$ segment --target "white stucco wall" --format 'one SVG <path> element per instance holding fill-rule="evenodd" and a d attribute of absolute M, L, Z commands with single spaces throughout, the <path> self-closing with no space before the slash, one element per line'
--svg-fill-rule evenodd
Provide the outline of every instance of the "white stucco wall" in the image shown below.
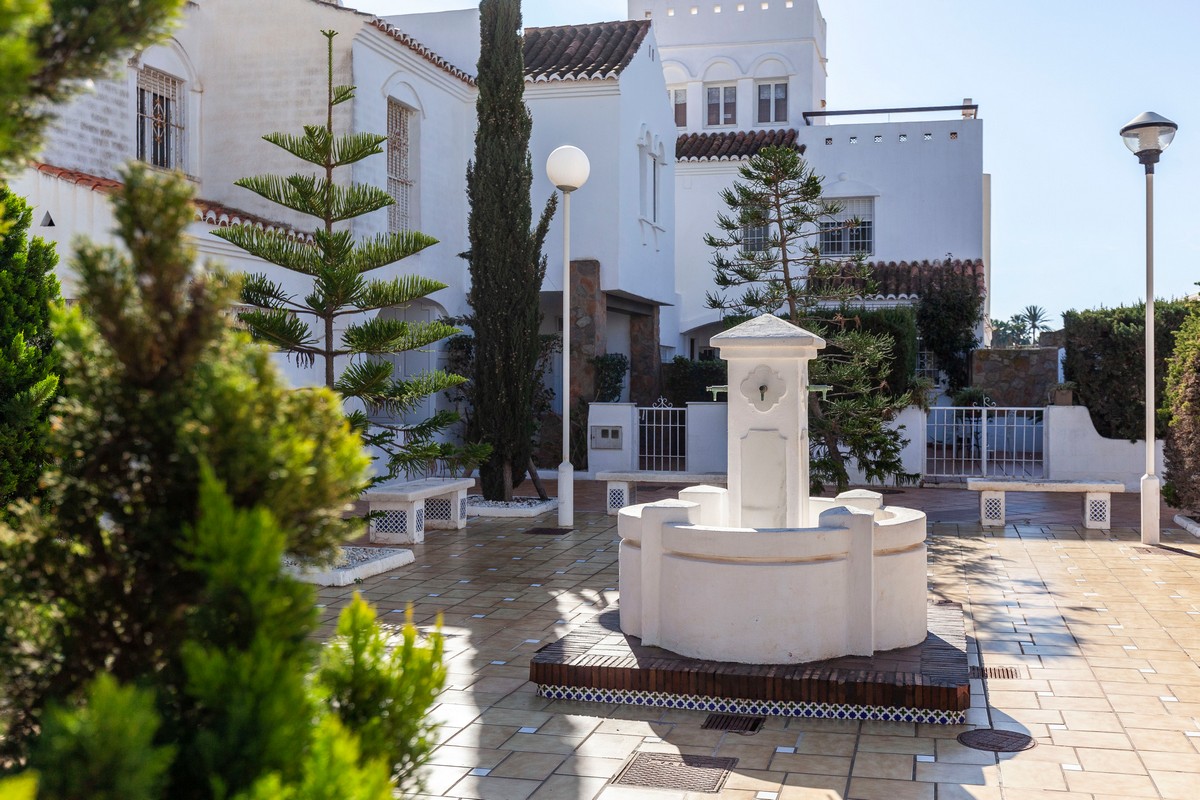
<path fill-rule="evenodd" d="M 592 168 L 588 183 L 571 195 L 571 260 L 596 259 L 601 265 L 601 290 L 618 290 L 663 303 L 674 303 L 673 267 L 674 261 L 674 131 L 652 31 L 618 80 L 527 82 L 525 97 L 534 119 L 530 146 L 534 177 L 532 193 L 535 215 L 554 189 L 545 174 L 545 161 L 554 149 L 567 143 L 580 147 L 588 156 Z M 648 142 L 662 154 L 660 172 L 659 221 L 656 225 L 643 217 L 640 143 Z M 549 263 L 543 287 L 548 291 L 561 291 L 562 205 L 544 244 Z M 674 328 L 664 330 L 659 340 L 674 344 Z"/>
<path fill-rule="evenodd" d="M 410 167 L 414 180 L 414 201 L 409 205 L 413 228 L 438 239 L 439 243 L 386 269 L 391 274 L 420 274 L 448 285 L 431 297 L 452 316 L 467 314 L 466 294 L 469 287 L 468 263 L 458 255 L 467 248 L 466 166 L 473 153 L 473 136 L 475 128 L 475 88 L 397 43 L 384 33 L 368 25 L 358 34 L 353 47 L 353 68 L 358 87 L 353 109 L 355 130 L 386 134 L 388 99 L 394 99 L 410 109 Z M 381 187 L 387 187 L 386 152 L 354 164 L 354 181 Z M 356 235 L 371 236 L 387 231 L 388 211 L 383 209 L 354 221 Z M 477 25 L 477 20 L 455 13 L 446 21 L 460 23 Z"/>
<path fill-rule="evenodd" d="M 982 119 L 956 119 L 908 123 L 867 123 L 814 126 L 800 129 L 798 141 L 805 146 L 805 159 L 824 180 L 825 192 L 833 199 L 847 195 L 874 194 L 874 251 L 867 256 L 869 261 L 915 261 L 941 259 L 949 253 L 956 259 L 976 259 L 985 257 L 984 175 L 982 168 Z M 681 297 L 681 332 L 719 320 L 718 312 L 705 308 L 705 293 L 713 290 L 712 251 L 703 244 L 704 232 L 717 233 L 716 214 L 727 211 L 718 193 L 734 181 L 740 161 L 680 162 L 677 166 L 677 213 L 681 223 L 677 232 L 677 284 Z"/>
<path fill-rule="evenodd" d="M 747 130 L 754 128 L 796 127 L 802 124 L 801 112 L 824 108 L 826 79 L 825 60 L 826 26 L 816 0 L 775 0 L 768 2 L 681 3 L 676 0 L 628 0 L 629 19 L 651 18 L 662 53 L 668 87 L 688 90 L 688 129 Z M 755 81 L 784 77 L 788 78 L 788 123 L 757 123 L 755 113 L 757 102 Z M 710 128 L 705 123 L 704 83 L 736 84 L 737 91 L 737 124 Z"/>

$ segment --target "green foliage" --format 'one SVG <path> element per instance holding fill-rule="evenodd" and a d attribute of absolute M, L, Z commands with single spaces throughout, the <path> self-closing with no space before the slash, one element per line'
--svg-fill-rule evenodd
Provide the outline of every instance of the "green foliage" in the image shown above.
<path fill-rule="evenodd" d="M 1176 333 L 1174 351 L 1168 363 L 1165 404 L 1169 411 L 1169 425 L 1164 443 L 1165 469 L 1164 496 L 1172 506 L 1194 512 L 1200 509 L 1200 315 L 1193 312 L 1184 321 Z"/>
<path fill-rule="evenodd" d="M 514 483 L 524 473 L 532 453 L 536 423 L 531 412 L 538 387 L 534 377 L 539 356 L 540 293 L 547 263 L 540 253 L 557 201 L 552 194 L 535 229 L 531 230 L 532 214 L 530 196 L 532 169 L 528 147 L 533 120 L 523 101 L 524 73 L 520 0 L 482 0 L 480 7 L 480 54 L 477 70 L 477 119 L 474 158 L 467 171 L 469 250 L 466 254 L 472 284 L 468 298 L 473 312 L 472 325 L 475 334 L 474 415 L 472 422 L 493 452 L 479 469 L 483 495 L 490 500 L 511 500 Z"/>
<path fill-rule="evenodd" d="M 840 310 L 818 311 L 813 316 L 826 321 L 828 328 L 840 330 L 860 331 L 879 336 L 885 335 L 891 338 L 892 350 L 889 370 L 885 379 L 885 391 L 894 395 L 899 395 L 913 390 L 917 363 L 918 343 L 915 312 L 909 307 L 866 309 L 851 306 Z"/>
<path fill-rule="evenodd" d="M 705 244 L 714 250 L 715 285 L 721 290 L 735 290 L 735 295 L 708 292 L 706 304 L 730 317 L 742 319 L 765 312 L 774 313 L 785 307 L 789 319 L 796 321 L 809 317 L 820 307 L 849 301 L 863 291 L 872 292 L 873 277 L 861 253 L 844 263 L 823 258 L 815 238 L 821 229 L 832 230 L 829 226 L 854 227 L 860 221 L 836 222 L 842 206 L 822 198 L 822 180 L 801 156 L 796 147 L 772 146 L 763 148 L 738 170 L 740 180 L 721 192 L 721 200 L 731 212 L 719 214 L 716 223 L 721 235 L 705 234 Z M 768 229 L 765 248 L 755 251 L 745 246 L 744 233 L 748 227 Z"/>
<path fill-rule="evenodd" d="M 829 481 L 842 490 L 849 484 L 848 459 L 857 463 L 869 481 L 911 482 L 916 477 L 905 472 L 899 455 L 905 439 L 884 424 L 912 400 L 909 394 L 888 384 L 896 345 L 890 333 L 875 334 L 848 324 L 851 300 L 874 291 L 873 277 L 861 254 L 844 263 L 825 260 L 813 238 L 822 226 L 841 224 L 850 228 L 859 222 L 836 223 L 841 207 L 821 197 L 822 180 L 793 147 L 765 147 L 738 170 L 740 179 L 720 195 L 730 213 L 717 216 L 719 235 L 705 235 L 705 243 L 714 250 L 715 283 L 719 290 L 734 290 L 734 295 L 709 292 L 706 303 L 726 314 L 729 324 L 759 313 L 779 313 L 793 323 L 825 337 L 829 345 L 810 366 L 811 382 L 835 387 L 825 396 L 813 394 L 809 402 L 810 480 L 815 491 Z M 744 245 L 745 229 L 765 226 L 768 233 L 765 248 L 753 251 Z"/>
<path fill-rule="evenodd" d="M 344 725 L 358 734 L 363 761 L 383 760 L 392 767 L 393 779 L 402 790 L 414 793 L 423 791 L 416 771 L 431 756 L 435 743 L 436 724 L 424 717 L 411 714 L 412 709 L 430 707 L 445 681 L 446 671 L 442 664 L 443 640 L 440 634 L 431 635 L 428 645 L 418 644 L 417 630 L 409 618 L 395 641 L 390 641 L 379 628 L 373 608 L 357 594 L 339 618 L 336 640 L 323 651 L 317 682 L 330 707 Z"/>
<path fill-rule="evenodd" d="M 0 800 L 36 800 L 38 782 L 36 773 L 29 772 L 24 774 L 8 778 L 0 779 Z"/>
<path fill-rule="evenodd" d="M 1080 404 L 1087 407 L 1096 430 L 1104 437 L 1134 441 L 1144 438 L 1145 368 L 1145 304 L 1107 309 L 1069 311 L 1064 314 L 1065 357 L 1063 366 L 1065 378 L 1078 384 L 1077 396 Z M 1172 355 L 1175 334 L 1192 311 L 1194 304 L 1184 301 L 1155 301 L 1155 396 L 1164 409 L 1167 362 Z M 1166 417 L 1160 413 L 1156 433 L 1157 438 L 1167 434 Z"/>
<path fill-rule="evenodd" d="M 537 437 L 544 431 L 547 421 L 558 416 L 553 413 L 554 390 L 547 384 L 547 376 L 553 364 L 554 355 L 561 352 L 562 337 L 554 334 L 539 335 L 539 351 L 534 371 L 531 376 L 533 391 L 531 398 L 531 408 L 534 425 L 533 437 Z M 475 411 L 475 385 L 473 380 L 469 380 L 446 394 L 447 398 L 462 410 L 464 438 L 470 441 L 478 441 L 482 436 L 480 421 Z M 475 337 L 469 334 L 461 334 L 451 338 L 447 343 L 448 369 L 456 374 L 475 375 Z M 518 486 L 526 473 L 523 468 L 513 470 L 513 480 Z M 490 450 L 482 450 L 482 455 L 473 462 L 477 464 L 485 458 Z M 486 445 L 467 445 L 465 449 L 489 447 Z M 473 319 L 467 318 L 461 321 L 470 327 Z"/>
<path fill-rule="evenodd" d="M 590 361 L 595 369 L 595 402 L 619 402 L 623 391 L 625 376 L 629 372 L 630 363 L 628 357 L 619 353 L 612 353 L 593 357 Z"/>
<path fill-rule="evenodd" d="M 982 318 L 983 294 L 974 275 L 960 273 L 952 268 L 948 257 L 943 266 L 932 273 L 920 296 L 916 311 L 916 321 L 926 350 L 933 353 L 939 367 L 946 376 L 952 392 L 969 384 L 969 355 L 978 343 L 974 328 Z"/>
<path fill-rule="evenodd" d="M 955 392 L 951 397 L 951 402 L 953 406 L 960 407 L 994 407 L 996 404 L 983 388 L 977 387 L 968 387 Z"/>
<path fill-rule="evenodd" d="M 12 528 L 0 525 L 0 720 L 6 726 L 0 737 L 18 768 L 30 744 L 44 799 L 201 800 L 264 798 L 384 800 L 393 796 L 393 770 L 414 768 L 430 747 L 426 714 L 444 679 L 440 639 L 420 645 L 411 630 L 397 655 L 345 661 L 332 654 L 324 664 L 351 663 L 348 684 L 339 673 L 318 682 L 314 668 L 318 623 L 314 590 L 284 573 L 283 554 L 327 555 L 342 528 L 333 521 L 361 486 L 367 461 L 329 390 L 286 391 L 271 368 L 270 355 L 224 325 L 222 312 L 230 292 L 211 271 L 196 275 L 180 238 L 191 214 L 183 181 L 131 167 L 115 200 L 120 233 L 131 253 L 85 246 L 78 255 L 82 309 L 57 314 L 69 399 L 59 402 L 51 444 L 61 458 L 42 508 L 23 505 Z M 354 606 L 338 628 L 361 642 L 383 642 L 372 615 Z M 368 687 L 351 715 L 332 700 L 347 686 Z M 28 781 L 2 790 L 31 796 Z"/>
<path fill-rule="evenodd" d="M 395 201 L 379 187 L 335 181 L 334 171 L 381 153 L 388 136 L 364 133 L 335 135 L 332 125 L 332 107 L 353 98 L 354 87 L 333 84 L 333 30 L 327 30 L 327 122 L 323 125 L 306 125 L 303 134 L 269 133 L 262 138 L 321 170 L 323 174 L 261 175 L 240 179 L 235 183 L 273 203 L 318 219 L 319 225 L 309 239 L 287 232 L 237 224 L 212 233 L 249 253 L 279 267 L 311 278 L 311 290 L 303 298 L 291 294 L 266 274 L 247 275 L 241 286 L 241 301 L 254 308 L 238 315 L 254 337 L 309 365 L 320 361 L 326 387 L 337 391 L 344 400 L 359 401 L 375 418 L 358 410 L 347 417 L 368 443 L 388 453 L 388 476 L 426 472 L 440 465 L 454 473 L 468 468 L 484 454 L 477 447 L 464 449 L 438 440 L 438 434 L 458 419 L 448 412 L 409 426 L 396 421 L 418 408 L 423 399 L 461 384 L 465 378 L 438 370 L 398 378 L 386 357 L 422 349 L 458 331 L 442 322 L 408 322 L 377 316 L 345 323 L 342 318 L 406 306 L 446 286 L 425 277 L 366 278 L 366 274 L 393 264 L 438 242 L 419 232 L 392 232 L 357 242 L 345 226 L 335 231 L 335 225 L 392 205 Z M 347 356 L 351 364 L 338 375 L 334 361 Z"/>
<path fill-rule="evenodd" d="M 1010 348 L 1026 345 L 1030 343 L 1028 332 L 1023 315 L 1017 314 L 1007 320 L 992 320 L 992 338 L 991 347 L 996 348 Z"/>
<path fill-rule="evenodd" d="M 110 675 L 100 674 L 88 687 L 84 704 L 76 709 L 55 705 L 48 710 L 43 730 L 30 764 L 40 775 L 39 797 L 43 800 L 153 800 L 162 796 L 170 766 L 176 754 L 175 746 L 154 744 L 162 720 L 156 711 L 153 692 L 131 686 L 121 687 Z"/>
<path fill-rule="evenodd" d="M 82 87 L 85 79 L 99 77 L 111 61 L 157 40 L 169 30 L 183 5 L 183 0 L 140 0 L 136 2 L 113 2 L 109 0 L 0 0 L 0 166 L 10 166 L 33 155 L 40 145 L 42 131 L 51 118 L 55 106 L 64 102 Z"/>
<path fill-rule="evenodd" d="M 175 668 L 186 631 L 179 616 L 203 588 L 201 576 L 181 559 L 181 532 L 198 518 L 199 463 L 207 461 L 241 508 L 264 505 L 285 528 L 285 549 L 304 556 L 328 557 L 334 544 L 353 535 L 358 526 L 340 519 L 341 510 L 361 492 L 367 461 L 358 438 L 345 425 L 336 396 L 325 390 L 290 391 L 271 366 L 269 355 L 227 327 L 222 314 L 231 297 L 218 274 L 194 272 L 194 253 L 181 242 L 192 215 L 187 183 L 135 165 L 122 174 L 124 186 L 115 198 L 118 232 L 129 252 L 87 245 L 77 253 L 80 307 L 56 314 L 55 327 L 62 353 L 65 397 L 58 405 L 49 448 L 58 465 L 46 473 L 47 493 L 41 508 L 22 507 L 13 525 L 0 531 L 0 672 L 8 733 L 3 746 L 19 751 L 37 728 L 37 719 L 48 701 L 69 699 L 95 675 L 107 670 L 122 682 L 157 674 L 173 698 L 182 694 L 183 675 Z"/>
<path fill-rule="evenodd" d="M 0 220 L 7 220 L 7 231 L 0 230 L 0 516 L 8 504 L 19 499 L 32 500 L 38 495 L 37 485 L 46 460 L 46 441 L 49 430 L 49 409 L 58 387 L 57 364 L 50 327 L 51 307 L 59 301 L 59 285 L 53 271 L 58 259 L 52 246 L 38 238 L 26 239 L 33 213 L 25 201 L 0 184 Z"/>
<path fill-rule="evenodd" d="M 710 402 L 714 400 L 713 394 L 706 389 L 710 386 L 725 386 L 727 382 L 727 363 L 721 359 L 699 361 L 686 359 L 682 356 L 676 356 L 672 362 L 663 366 L 664 386 L 664 394 L 673 406 L 682 407 L 688 402 Z M 718 395 L 717 400 L 723 399 Z"/>

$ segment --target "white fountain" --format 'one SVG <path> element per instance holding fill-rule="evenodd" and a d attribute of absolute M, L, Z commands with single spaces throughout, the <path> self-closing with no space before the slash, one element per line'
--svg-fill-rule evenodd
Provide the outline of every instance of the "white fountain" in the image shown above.
<path fill-rule="evenodd" d="M 701 485 L 681 490 L 677 499 L 626 507 L 619 513 L 620 624 L 623 632 L 670 651 L 697 659 L 755 664 L 796 664 L 848 655 L 863 655 L 922 643 L 927 633 L 925 513 L 882 504 L 882 494 L 858 489 L 831 499 L 809 498 L 808 363 L 826 343 L 817 336 L 771 315 L 763 315 L 712 338 L 728 365 L 728 489 Z"/>

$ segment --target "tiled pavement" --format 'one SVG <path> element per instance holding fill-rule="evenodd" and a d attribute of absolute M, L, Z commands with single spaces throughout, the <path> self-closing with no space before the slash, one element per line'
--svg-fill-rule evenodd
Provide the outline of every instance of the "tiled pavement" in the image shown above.
<path fill-rule="evenodd" d="M 967 727 L 773 718 L 753 737 L 700 729 L 704 713 L 544 700 L 526 680 L 530 653 L 618 601 L 614 518 L 585 510 L 576 514 L 576 532 L 560 537 L 525 534 L 534 524 L 555 525 L 553 513 L 539 520 L 471 521 L 464 532 L 432 531 L 412 565 L 346 589 L 321 589 L 327 631 L 354 587 L 375 604 L 385 619 L 412 604 L 419 625 L 430 625 L 440 613 L 447 642 L 449 685 L 432 713 L 441 723 L 441 744 L 425 772 L 429 797 L 534 800 L 701 800 L 719 795 L 612 786 L 608 783 L 635 750 L 738 757 L 720 798 L 774 800 L 1126 800 L 1140 797 L 1198 800 L 1200 793 L 1200 540 L 1170 526 L 1160 547 L 1145 553 L 1137 540 L 1137 495 L 1114 496 L 1114 531 L 1084 531 L 1078 522 L 1078 499 L 1071 496 L 1010 496 L 1008 528 L 983 532 L 975 522 L 977 495 L 955 489 L 909 489 L 886 500 L 923 509 L 930 515 L 930 595 L 963 603 L 974 664 L 1020 667 L 1020 679 L 973 682 L 972 724 L 1028 732 L 1039 744 L 1032 750 L 1000 757 L 960 746 L 954 737 Z M 577 493 L 577 509 L 600 508 L 601 487 L 584 483 Z"/>

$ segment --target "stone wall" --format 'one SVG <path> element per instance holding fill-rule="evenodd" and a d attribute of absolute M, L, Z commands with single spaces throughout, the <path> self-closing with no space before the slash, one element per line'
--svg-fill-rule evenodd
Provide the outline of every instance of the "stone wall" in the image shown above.
<path fill-rule="evenodd" d="M 591 362 L 592 357 L 606 353 L 607 310 L 606 299 L 600 288 L 600 263 L 595 260 L 572 260 L 570 295 L 571 302 L 570 357 L 571 384 L 570 393 L 574 401 L 590 402 L 595 395 L 595 368 Z"/>
<path fill-rule="evenodd" d="M 984 389 L 998 406 L 1043 406 L 1047 404 L 1047 395 L 1050 389 L 1058 383 L 1058 349 L 1050 347 L 1026 348 L 977 349 L 973 352 L 971 386 Z"/>

